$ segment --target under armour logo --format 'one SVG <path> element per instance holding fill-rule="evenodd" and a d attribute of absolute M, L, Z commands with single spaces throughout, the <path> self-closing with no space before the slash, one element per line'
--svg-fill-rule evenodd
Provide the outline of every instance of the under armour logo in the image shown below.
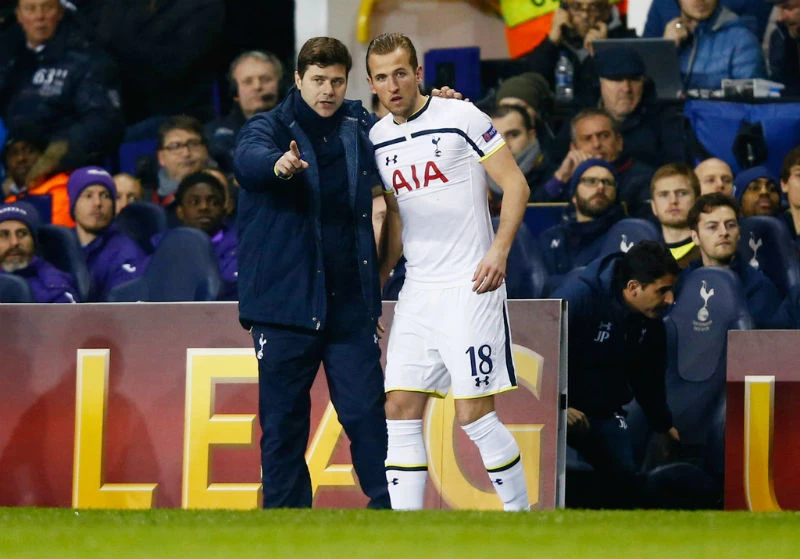
<path fill-rule="evenodd" d="M 642 328 L 641 331 L 638 341 L 639 344 L 643 343 L 647 330 L 647 328 Z"/>
<path fill-rule="evenodd" d="M 480 387 L 482 382 L 485 386 L 489 386 L 489 378 L 490 377 L 486 376 L 482 379 L 478 377 L 475 378 L 475 387 Z"/>
<path fill-rule="evenodd" d="M 373 338 L 375 346 L 376 345 L 378 345 L 379 341 L 379 336 L 378 338 L 377 334 L 373 334 Z"/>
<path fill-rule="evenodd" d="M 386 162 L 385 165 L 387 166 L 391 163 L 389 162 L 396 164 L 398 156 L 396 155 L 394 155 L 391 159 L 388 155 L 386 158 Z"/>
<path fill-rule="evenodd" d="M 435 147 L 435 151 L 434 153 L 435 157 L 440 157 L 442 153 L 442 151 L 438 148 L 438 144 L 439 144 L 441 138 L 437 136 L 437 138 L 432 139 L 432 143 Z"/>
<path fill-rule="evenodd" d="M 560 239 L 552 239 L 550 244 L 550 248 L 553 249 L 558 248 L 560 245 Z"/>
<path fill-rule="evenodd" d="M 395 486 L 399 485 L 399 479 L 395 477 L 394 479 L 393 477 L 390 483 Z"/>
<path fill-rule="evenodd" d="M 128 263 L 124 263 L 121 267 L 125 271 L 129 273 L 133 273 L 137 271 L 137 270 L 136 266 L 134 266 Z"/>
<path fill-rule="evenodd" d="M 259 349 L 256 355 L 258 360 L 262 359 L 264 354 L 263 349 L 267 341 L 264 337 L 263 333 L 261 333 L 258 341 L 259 345 Z"/>
<path fill-rule="evenodd" d="M 496 485 L 503 485 L 503 481 L 501 478 L 497 478 L 493 480 L 492 479 L 492 483 Z"/>

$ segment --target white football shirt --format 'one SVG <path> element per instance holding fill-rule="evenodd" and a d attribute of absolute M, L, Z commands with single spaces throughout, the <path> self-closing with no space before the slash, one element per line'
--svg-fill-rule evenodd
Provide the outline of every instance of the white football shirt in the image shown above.
<path fill-rule="evenodd" d="M 390 113 L 373 126 L 369 136 L 375 148 L 376 161 L 386 191 L 394 193 L 398 203 L 403 226 L 402 237 L 406 266 L 406 280 L 418 287 L 439 288 L 471 284 L 475 269 L 489 248 L 494 237 L 488 206 L 487 176 L 481 162 L 503 146 L 504 142 L 487 115 L 468 102 L 430 97 L 423 108 L 402 124 L 395 123 Z"/>

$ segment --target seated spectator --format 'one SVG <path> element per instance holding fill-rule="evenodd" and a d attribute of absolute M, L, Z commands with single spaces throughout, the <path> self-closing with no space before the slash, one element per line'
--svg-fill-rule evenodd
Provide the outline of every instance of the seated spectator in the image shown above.
<path fill-rule="evenodd" d="M 25 126 L 12 132 L 6 141 L 4 154 L 8 176 L 3 185 L 3 192 L 6 203 L 12 203 L 18 200 L 25 200 L 41 210 L 41 214 L 47 212 L 43 221 L 72 228 L 74 223 L 70 214 L 67 187 L 68 174 L 61 172 L 55 172 L 36 177 L 31 183 L 28 178 L 46 149 L 47 141 L 35 126 Z"/>
<path fill-rule="evenodd" d="M 509 106 L 516 106 L 524 109 L 528 114 L 531 121 L 535 126 L 537 118 L 544 121 L 552 111 L 554 96 L 546 79 L 536 72 L 525 72 L 525 73 L 509 78 L 502 82 L 495 95 L 495 103 L 496 107 Z"/>
<path fill-rule="evenodd" d="M 30 186 L 62 169 L 70 169 L 96 161 L 116 152 L 123 132 L 123 122 L 115 69 L 110 59 L 102 52 L 91 47 L 58 0 L 18 0 L 15 14 L 23 33 L 5 41 L 0 51 L 0 115 L 10 130 L 29 125 L 37 126 L 46 136 L 47 146 L 26 177 L 26 185 Z"/>
<path fill-rule="evenodd" d="M 609 6 L 609 0 L 565 0 L 554 15 L 549 36 L 530 53 L 525 56 L 530 69 L 541 74 L 550 83 L 551 89 L 555 90 L 555 70 L 558 59 L 563 52 L 571 60 L 574 70 L 574 91 L 578 92 L 589 89 L 596 80 L 596 75 L 591 57 L 593 41 L 612 38 L 635 37 L 635 31 L 627 29 L 620 18 L 616 7 Z"/>
<path fill-rule="evenodd" d="M 734 196 L 741 206 L 742 217 L 750 217 L 755 215 L 772 216 L 779 215 L 781 207 L 781 192 L 778 179 L 765 167 L 759 166 L 740 172 L 734 180 Z"/>
<path fill-rule="evenodd" d="M 199 229 L 208 234 L 219 262 L 220 272 L 223 282 L 218 298 L 222 300 L 238 300 L 237 238 L 236 231 L 224 224 L 225 214 L 225 186 L 213 175 L 204 170 L 187 176 L 182 180 L 176 193 L 176 214 L 182 225 Z"/>
<path fill-rule="evenodd" d="M 570 122 L 571 140 L 571 150 L 545 186 L 545 190 L 551 201 L 564 201 L 566 197 L 565 187 L 570 180 L 574 171 L 579 164 L 589 158 L 600 158 L 612 164 L 618 181 L 617 190 L 617 199 L 626 205 L 628 214 L 634 217 L 647 217 L 651 215 L 649 200 L 649 185 L 654 169 L 623 152 L 623 138 L 616 128 L 610 115 L 603 109 L 590 108 L 580 111 Z"/>
<path fill-rule="evenodd" d="M 741 16 L 749 29 L 755 33 L 760 41 L 763 36 L 770 16 L 771 6 L 758 0 L 721 0 L 720 4 L 724 7 Z M 681 15 L 680 6 L 676 0 L 652 0 L 642 37 L 653 38 L 661 37 L 667 23 Z M 765 0 L 769 2 L 774 0 Z"/>
<path fill-rule="evenodd" d="M 708 194 L 714 192 L 721 192 L 733 197 L 733 173 L 729 165 L 724 161 L 720 159 L 712 157 L 698 164 L 695 168 L 695 173 L 700 183 L 701 195 Z"/>
<path fill-rule="evenodd" d="M 617 200 L 617 181 L 612 164 L 600 159 L 588 159 L 579 164 L 570 178 L 570 192 L 575 214 L 568 219 L 540 233 L 537 238 L 544 265 L 549 277 L 548 282 L 549 287 L 556 286 L 566 273 L 576 267 L 585 266 L 599 255 L 605 235 L 611 226 L 625 216 Z"/>
<path fill-rule="evenodd" d="M 784 84 L 787 88 L 782 92 L 782 96 L 800 96 L 800 26 L 800 0 L 766 0 L 778 5 L 779 13 L 777 27 L 769 37 L 768 62 L 770 79 Z"/>
<path fill-rule="evenodd" d="M 684 89 L 720 89 L 722 79 L 766 78 L 766 72 L 764 60 L 759 41 L 736 14 L 719 5 L 719 0 L 678 0 L 682 14 L 668 22 L 664 28 L 663 37 L 674 41 L 678 47 L 681 73 L 684 81 Z"/>
<path fill-rule="evenodd" d="M 674 105 L 657 101 L 654 82 L 645 75 L 645 66 L 638 53 L 629 48 L 620 47 L 601 51 L 596 55 L 595 61 L 599 78 L 599 98 L 593 96 L 592 102 L 609 113 L 623 138 L 626 151 L 638 160 L 655 167 L 673 162 L 684 161 L 686 157 L 684 146 L 684 118 L 679 108 Z"/>
<path fill-rule="evenodd" d="M 127 126 L 125 141 L 136 141 L 155 138 L 159 125 L 173 114 L 187 114 L 206 122 L 214 116 L 211 100 L 211 93 L 219 61 L 218 50 L 222 43 L 225 18 L 224 0 L 152 0 L 100 1 L 94 0 L 89 6 L 98 45 L 108 52 L 119 66 L 122 80 L 122 99 Z"/>
<path fill-rule="evenodd" d="M 625 253 L 616 253 L 592 263 L 576 278 L 563 285 L 551 297 L 567 299 L 569 311 L 567 442 L 598 472 L 633 475 L 636 471 L 631 437 L 623 408 L 634 396 L 645 414 L 651 429 L 673 442 L 679 441 L 679 434 L 673 424 L 665 393 L 666 335 L 661 313 L 674 302 L 673 288 L 680 270 L 668 250 L 660 242 L 642 241 Z"/>
<path fill-rule="evenodd" d="M 225 189 L 225 214 L 226 222 L 233 228 L 235 224 L 238 207 L 239 188 L 234 176 L 226 174 L 219 169 L 214 167 L 206 167 L 201 170 L 207 173 L 218 179 Z"/>
<path fill-rule="evenodd" d="M 501 135 L 510 149 L 518 166 L 525 176 L 531 192 L 530 197 L 531 202 L 547 201 L 547 196 L 544 185 L 555 169 L 548 156 L 542 149 L 535 129 L 529 115 L 521 106 L 498 106 L 492 114 L 492 124 Z M 494 214 L 499 211 L 502 198 L 502 189 L 489 178 L 491 205 Z"/>
<path fill-rule="evenodd" d="M 104 301 L 109 291 L 115 286 L 140 276 L 144 271 L 146 263 L 146 256 L 136 243 L 124 234 L 116 230 L 112 225 L 115 215 L 116 187 L 110 173 L 98 167 L 84 167 L 73 172 L 69 179 L 68 186 L 73 217 L 76 223 L 74 231 L 82 248 L 92 282 L 88 302 Z"/>
<path fill-rule="evenodd" d="M 206 125 L 205 132 L 208 139 L 210 154 L 225 172 L 233 172 L 232 161 L 236 137 L 242 125 L 255 114 L 271 110 L 279 101 L 279 85 L 283 75 L 283 68 L 279 59 L 273 53 L 258 51 L 248 51 L 237 56 L 231 63 L 228 78 L 233 94 L 234 105 L 228 115 L 216 119 Z"/>
<path fill-rule="evenodd" d="M 652 211 L 660 224 L 664 242 L 681 268 L 685 267 L 693 260 L 699 257 L 699 251 L 692 239 L 692 233 L 687 222 L 689 211 L 700 194 L 700 188 L 699 183 L 691 167 L 682 163 L 674 163 L 663 166 L 656 171 L 651 182 L 651 203 Z"/>
<path fill-rule="evenodd" d="M 800 251 L 800 145 L 791 150 L 784 159 L 781 171 L 781 189 L 788 202 L 788 210 L 778 216 L 786 225 L 795 241 L 798 250 Z"/>
<path fill-rule="evenodd" d="M 129 204 L 143 201 L 144 197 L 141 182 L 140 180 L 127 173 L 119 173 L 113 177 L 116 188 L 117 195 L 116 202 L 116 216 Z"/>
<path fill-rule="evenodd" d="M 35 209 L 24 201 L 0 206 L 0 273 L 13 273 L 26 279 L 31 289 L 34 300 L 38 303 L 74 303 L 78 301 L 78 289 L 74 278 L 69 274 L 58 269 L 35 255 L 36 234 L 39 226 L 39 219 Z"/>
<path fill-rule="evenodd" d="M 195 118 L 183 115 L 169 117 L 158 130 L 158 149 L 157 154 L 158 170 L 154 173 L 148 172 L 141 177 L 144 189 L 152 193 L 152 201 L 168 207 L 174 202 L 174 196 L 180 182 L 187 176 L 209 165 L 209 154 L 201 123 Z"/>
<path fill-rule="evenodd" d="M 770 279 L 735 254 L 740 239 L 739 216 L 739 207 L 733 199 L 721 192 L 700 196 L 690 211 L 688 221 L 693 241 L 699 247 L 701 259 L 693 261 L 682 273 L 686 274 L 702 266 L 714 266 L 727 267 L 737 274 L 743 286 L 748 308 L 757 328 L 788 328 L 791 324 L 787 308 L 781 299 L 777 288 Z"/>

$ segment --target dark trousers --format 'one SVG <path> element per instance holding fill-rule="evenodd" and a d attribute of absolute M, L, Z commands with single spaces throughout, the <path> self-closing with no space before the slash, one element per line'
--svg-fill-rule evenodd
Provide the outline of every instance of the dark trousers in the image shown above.
<path fill-rule="evenodd" d="M 385 399 L 383 377 L 379 362 L 380 350 L 375 337 L 375 324 L 370 321 L 357 329 L 316 332 L 270 325 L 254 325 L 252 332 L 259 368 L 259 414 L 262 431 L 261 444 L 263 496 L 263 508 L 307 508 L 312 506 L 311 480 L 304 456 L 309 437 L 311 404 L 310 389 L 321 362 L 324 367 L 331 399 L 343 427 L 351 442 L 351 456 L 362 490 L 370 499 L 369 508 L 391 508 L 385 476 L 385 461 L 387 450 L 387 435 L 384 406 Z"/>
<path fill-rule="evenodd" d="M 627 423 L 621 414 L 615 414 L 607 418 L 589 418 L 591 426 L 588 430 L 568 433 L 568 444 L 580 453 L 583 459 L 600 472 L 620 474 L 633 474 L 636 470 L 633 454 L 632 441 Z"/>

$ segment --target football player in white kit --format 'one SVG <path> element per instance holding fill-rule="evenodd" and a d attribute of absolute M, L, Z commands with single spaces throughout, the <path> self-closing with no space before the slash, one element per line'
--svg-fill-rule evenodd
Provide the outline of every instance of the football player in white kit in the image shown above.
<path fill-rule="evenodd" d="M 401 254 L 406 255 L 406 279 L 397 303 L 388 348 L 386 373 L 388 449 L 386 468 L 392 506 L 396 509 L 422 509 L 427 478 L 427 457 L 423 439 L 422 417 L 429 396 L 443 397 L 452 385 L 457 421 L 477 446 L 491 480 L 506 510 L 529 510 L 529 502 L 518 444 L 495 413 L 494 394 L 517 387 L 506 310 L 505 270 L 508 253 L 522 219 L 530 190 L 510 151 L 485 114 L 468 102 L 423 96 L 419 89 L 423 76 L 413 44 L 403 34 L 381 34 L 370 43 L 367 53 L 368 83 L 389 112 L 370 132 L 387 199 L 385 260 L 380 271 L 383 282 Z M 505 192 L 498 234 L 493 233 L 488 207 L 487 173 Z"/>

